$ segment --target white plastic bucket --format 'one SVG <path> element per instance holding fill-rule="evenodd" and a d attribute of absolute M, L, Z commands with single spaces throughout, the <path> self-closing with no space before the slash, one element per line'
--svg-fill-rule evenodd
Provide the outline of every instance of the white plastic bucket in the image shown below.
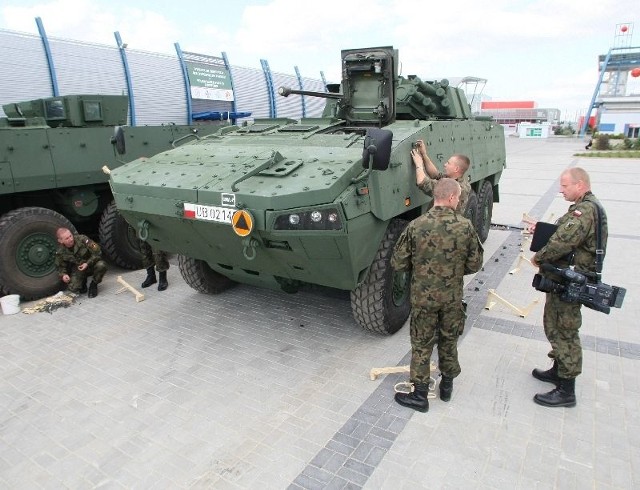
<path fill-rule="evenodd" d="M 7 315 L 19 313 L 21 311 L 19 306 L 20 300 L 20 296 L 16 294 L 7 295 L 0 298 L 0 305 L 2 309 L 3 314 Z"/>

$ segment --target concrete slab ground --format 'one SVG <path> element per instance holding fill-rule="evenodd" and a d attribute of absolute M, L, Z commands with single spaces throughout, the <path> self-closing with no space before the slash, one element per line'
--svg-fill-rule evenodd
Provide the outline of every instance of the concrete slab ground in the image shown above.
<path fill-rule="evenodd" d="M 370 368 L 408 364 L 410 350 L 408 326 L 389 338 L 363 332 L 352 320 L 348 295 L 319 291 L 294 295 L 240 286 L 214 297 L 196 293 L 183 282 L 175 263 L 170 267 L 168 291 L 146 290 L 146 300 L 138 304 L 129 293 L 118 294 L 117 273 L 136 286 L 143 280 L 143 271 L 109 272 L 96 300 L 83 297 L 71 307 L 50 313 L 0 315 L 0 487 L 10 489 L 44 488 L 173 489 L 273 489 L 562 488 L 640 488 L 640 310 L 638 301 L 640 166 L 638 160 L 577 158 L 584 143 L 576 139 L 523 140 L 508 138 L 508 165 L 500 184 L 501 200 L 494 208 L 494 223 L 519 225 L 523 212 L 547 220 L 560 216 L 568 205 L 557 191 L 560 171 L 573 165 L 589 170 L 594 191 L 608 211 L 610 239 L 603 280 L 628 288 L 624 306 L 606 315 L 583 308 L 584 371 L 576 383 L 578 404 L 573 408 L 548 409 L 532 403 L 533 394 L 552 388 L 530 376 L 533 367 L 546 367 L 548 346 L 542 330 L 543 295 L 530 286 L 535 270 L 518 256 L 532 256 L 519 230 L 492 230 L 485 246 L 485 268 L 466 282 L 469 318 L 460 346 L 462 371 L 449 404 L 433 398 L 429 413 L 416 413 L 393 402 L 394 384 L 408 379 L 406 374 L 385 375 L 371 382 Z M 531 304 L 531 312 L 523 318 L 502 302 L 486 310 L 489 289 L 519 308 Z"/>

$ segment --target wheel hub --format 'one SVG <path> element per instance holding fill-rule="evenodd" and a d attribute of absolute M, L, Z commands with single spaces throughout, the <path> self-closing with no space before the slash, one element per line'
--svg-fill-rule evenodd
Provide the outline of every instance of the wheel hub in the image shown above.
<path fill-rule="evenodd" d="M 54 258 L 56 247 L 56 242 L 50 235 L 42 233 L 35 233 L 24 238 L 18 245 L 16 252 L 16 262 L 19 270 L 26 275 L 32 277 L 43 277 L 51 273 L 54 268 Z"/>
<path fill-rule="evenodd" d="M 393 275 L 392 296 L 392 300 L 394 305 L 398 307 L 404 304 L 407 300 L 408 296 L 410 292 L 410 273 L 404 272 L 395 272 Z"/>

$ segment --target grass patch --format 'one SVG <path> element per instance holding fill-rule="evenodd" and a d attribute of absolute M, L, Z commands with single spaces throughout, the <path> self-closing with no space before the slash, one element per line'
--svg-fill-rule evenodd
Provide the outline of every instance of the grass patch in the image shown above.
<path fill-rule="evenodd" d="M 574 154 L 574 156 L 582 157 L 599 158 L 640 158 L 640 150 L 618 150 L 600 151 L 596 150 L 596 151 L 583 152 Z"/>

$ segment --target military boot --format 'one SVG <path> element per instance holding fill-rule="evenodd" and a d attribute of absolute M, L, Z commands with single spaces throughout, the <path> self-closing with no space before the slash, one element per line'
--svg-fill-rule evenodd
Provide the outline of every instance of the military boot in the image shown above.
<path fill-rule="evenodd" d="M 536 394 L 534 397 L 534 402 L 540 405 L 550 407 L 572 407 L 576 405 L 575 388 L 575 378 L 571 379 L 567 379 L 559 378 L 559 383 L 557 387 L 548 393 L 542 394 Z"/>
<path fill-rule="evenodd" d="M 161 271 L 163 272 L 159 272 L 159 276 L 158 291 L 163 291 L 167 289 L 168 285 L 167 276 L 167 272 L 165 271 Z"/>
<path fill-rule="evenodd" d="M 403 406 L 422 412 L 427 412 L 429 408 L 428 395 L 428 385 L 414 385 L 414 391 L 410 393 L 396 393 L 394 398 L 396 402 Z"/>
<path fill-rule="evenodd" d="M 79 291 L 80 294 L 84 294 L 87 293 L 88 289 L 87 286 L 87 282 L 86 278 L 83 282 L 81 287 Z"/>
<path fill-rule="evenodd" d="M 450 401 L 453 389 L 453 378 L 443 375 L 440 382 L 440 399 L 445 402 Z"/>
<path fill-rule="evenodd" d="M 88 298 L 93 298 L 97 296 L 98 295 L 97 288 L 97 284 L 96 282 L 92 280 L 89 286 L 88 291 Z"/>
<path fill-rule="evenodd" d="M 545 371 L 537 368 L 532 371 L 533 377 L 544 382 L 548 382 L 556 384 L 556 387 L 559 383 L 560 379 L 558 376 L 558 365 L 555 359 L 551 368 Z"/>
<path fill-rule="evenodd" d="M 148 287 L 157 282 L 157 280 L 154 267 L 152 266 L 153 267 L 149 267 L 145 270 L 147 271 L 147 276 L 143 283 L 141 285 L 142 289 Z"/>

